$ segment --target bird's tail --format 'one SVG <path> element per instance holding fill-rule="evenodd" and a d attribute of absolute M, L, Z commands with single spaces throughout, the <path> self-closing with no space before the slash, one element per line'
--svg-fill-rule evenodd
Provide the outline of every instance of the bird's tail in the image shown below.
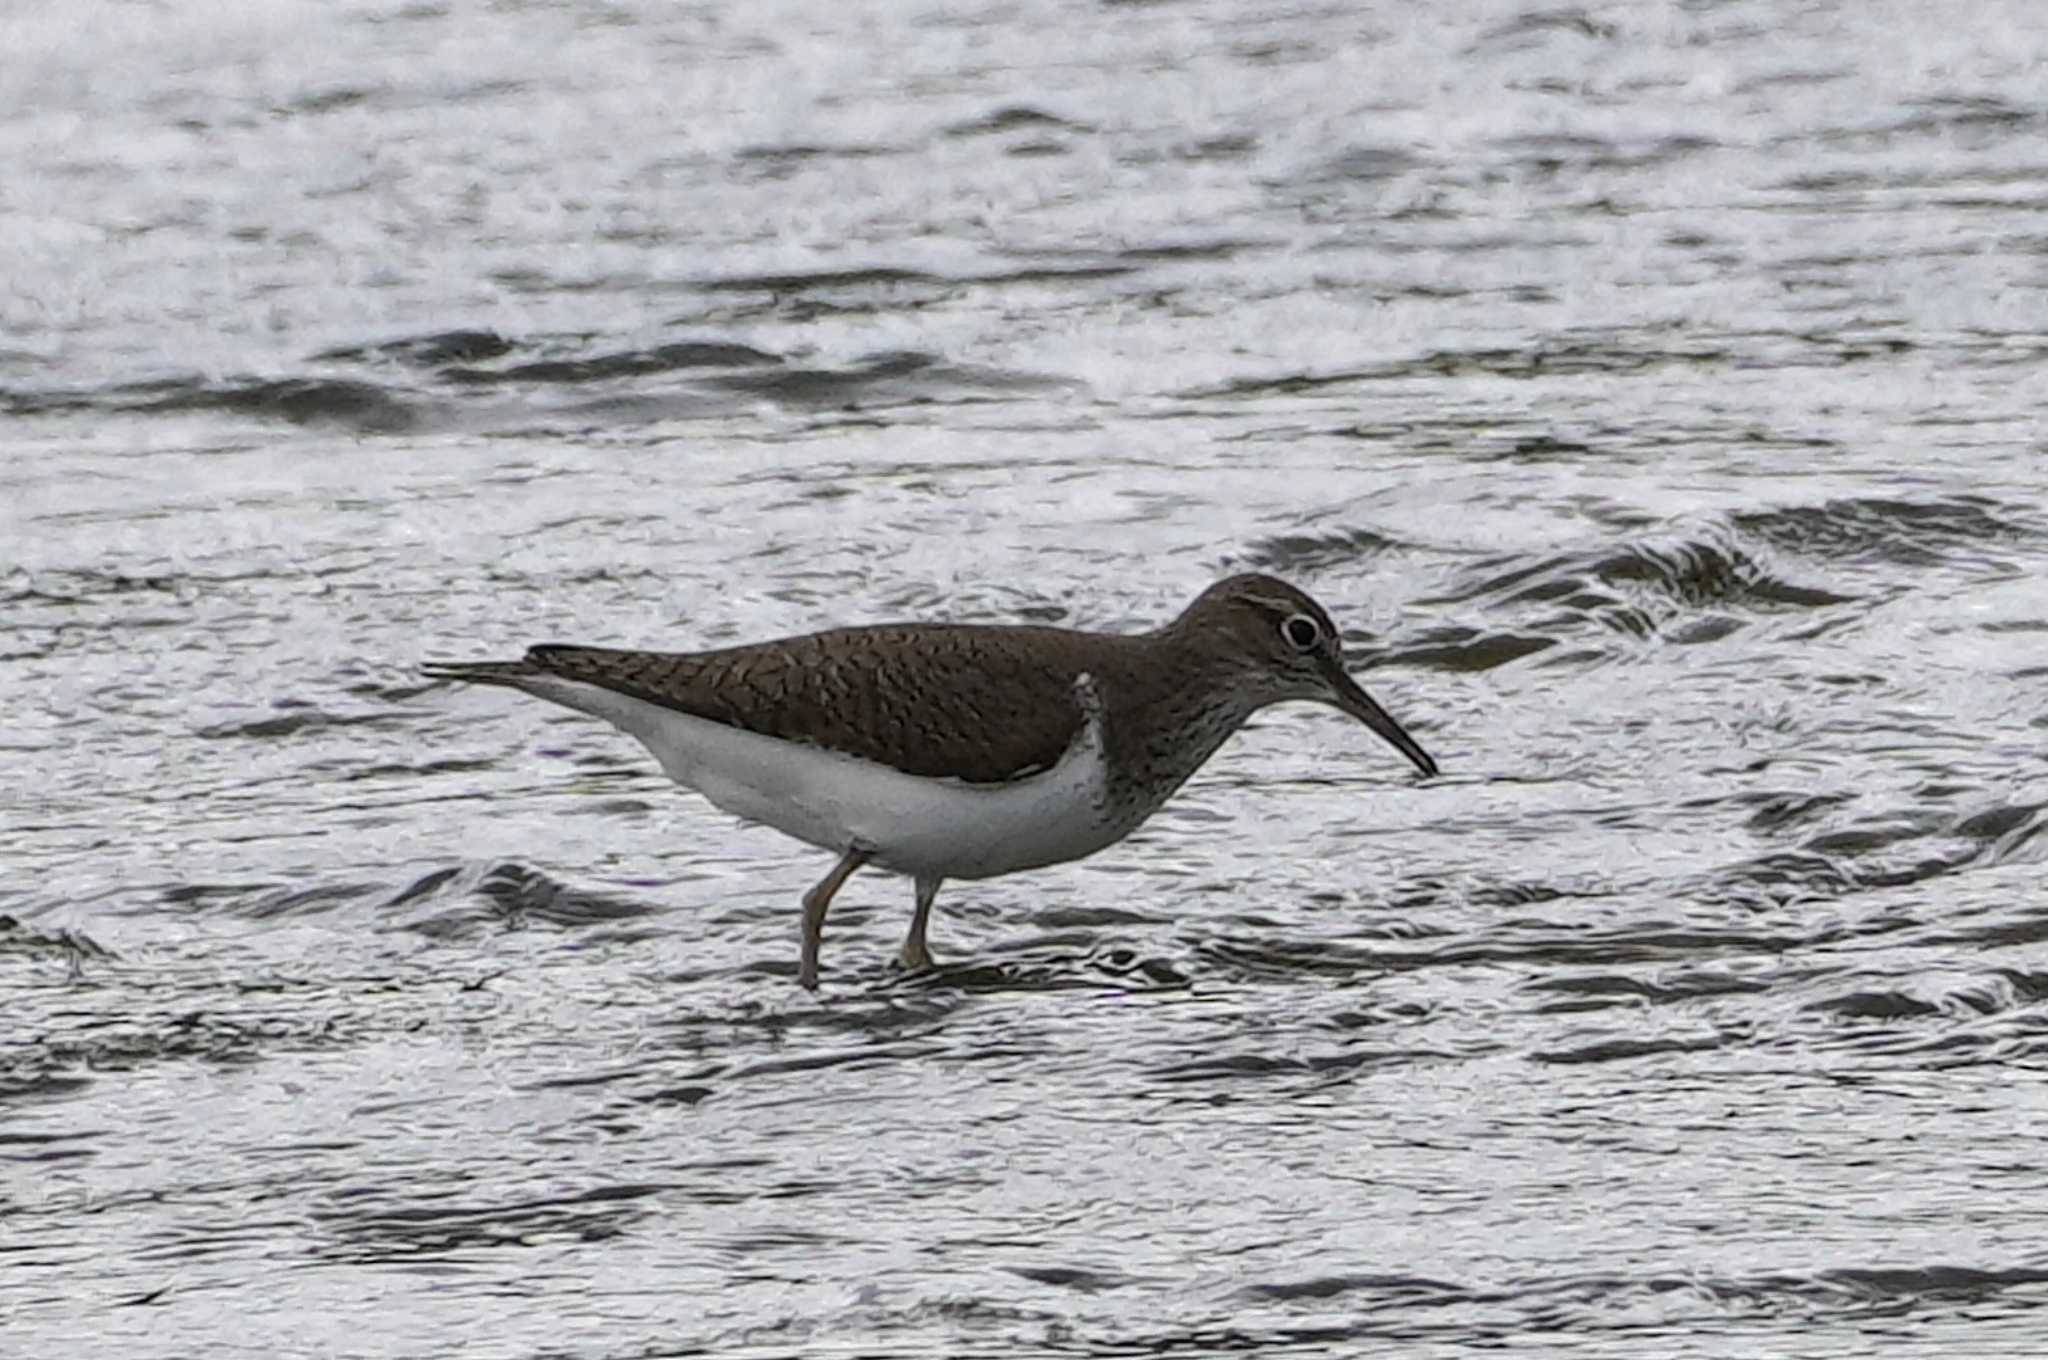
<path fill-rule="evenodd" d="M 506 661 L 457 662 L 426 662 L 421 665 L 422 673 L 431 679 L 493 684 L 523 687 L 526 682 L 544 673 L 525 659 Z"/>

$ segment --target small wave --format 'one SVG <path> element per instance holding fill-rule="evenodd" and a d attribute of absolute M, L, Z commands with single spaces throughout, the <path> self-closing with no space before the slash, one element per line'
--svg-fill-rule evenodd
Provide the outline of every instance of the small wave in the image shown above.
<path fill-rule="evenodd" d="M 1172 154 L 1175 159 L 1191 162 L 1229 162 L 1247 159 L 1261 148 L 1261 139 L 1249 132 L 1229 132 L 1214 136 L 1195 138 L 1181 143 L 1173 148 Z M 1254 56 L 1246 60 L 1257 60 Z"/>
<path fill-rule="evenodd" d="M 1326 977 L 1345 979 L 1384 971 L 1377 951 L 1343 941 L 1314 937 L 1300 938 L 1269 933 L 1241 938 L 1220 937 L 1202 940 L 1197 945 L 1197 955 L 1206 965 L 1240 981 L 1264 981 Z"/>
<path fill-rule="evenodd" d="M 83 931 L 73 928 L 42 930 L 29 926 L 10 914 L 0 913 L 0 958 L 11 956 L 26 958 L 61 958 L 76 972 L 87 962 L 114 959 L 116 955 Z"/>
<path fill-rule="evenodd" d="M 1836 855 L 1803 851 L 1775 851 L 1724 867 L 1714 874 L 1712 884 L 1703 890 L 1703 896 L 1711 900 L 1777 908 L 1802 903 L 1845 897 L 1869 888 L 1912 882 L 1931 877 L 1954 863 L 1917 868 L 1902 875 L 1859 871 L 1852 863 Z"/>
<path fill-rule="evenodd" d="M 335 424 L 366 433 L 403 433 L 422 425 L 428 408 L 379 384 L 356 379 L 292 378 L 184 386 L 136 403 L 128 409 L 143 412 L 221 411 L 279 419 L 298 425 Z"/>
<path fill-rule="evenodd" d="M 1857 603 L 1860 598 L 1823 584 L 1801 581 L 1773 562 L 1770 548 L 1750 544 L 1731 526 L 1712 523 L 1678 534 L 1639 537 L 1563 553 L 1495 556 L 1468 567 L 1447 591 L 1417 602 L 1426 606 L 1463 605 L 1515 617 L 1514 627 L 1443 624 L 1404 645 L 1395 659 L 1404 663 L 1453 670 L 1487 670 L 1553 647 L 1567 636 L 1614 635 L 1699 647 L 1721 641 L 1767 616 L 1836 608 Z M 1604 648 L 1589 654 L 1579 651 L 1558 660 L 1598 659 L 1608 654 Z"/>
<path fill-rule="evenodd" d="M 1900 116 L 1887 116 L 1853 126 L 1822 128 L 1810 135 L 1825 142 L 1890 147 L 1911 136 L 1938 138 L 1945 147 L 1962 135 L 1981 145 L 1994 142 L 2006 136 L 2028 133 L 2048 122 L 2048 110 L 2016 104 L 1995 95 L 1940 95 L 1919 100 L 1912 110 Z"/>
<path fill-rule="evenodd" d="M 1921 1018 L 1943 1014 L 1943 1009 L 1940 1005 L 1895 991 L 1876 991 L 1858 990 L 1842 995 L 1828 998 L 1808 1004 L 1808 1011 L 1837 1016 L 1847 1019 L 1891 1021 Z"/>
<path fill-rule="evenodd" d="M 1853 597 L 1794 583 L 1771 574 L 1752 555 L 1733 545 L 1704 541 L 1684 541 L 1670 545 L 1638 544 L 1595 565 L 1594 576 L 1608 585 L 1636 584 L 1648 586 L 1688 605 L 1741 605 L 1766 608 L 1818 608 L 1853 602 Z"/>
<path fill-rule="evenodd" d="M 379 727 L 407 721 L 407 715 L 392 713 L 341 714 L 328 712 L 308 706 L 257 718 L 213 723 L 196 729 L 195 735 L 207 739 L 272 739 L 292 736 L 311 731 L 353 727 Z"/>
<path fill-rule="evenodd" d="M 450 366 L 440 373 L 445 380 L 473 386 L 495 384 L 590 383 L 691 369 L 750 368 L 782 364 L 783 357 L 745 344 L 715 341 L 680 341 L 645 349 L 623 350 L 584 358 L 536 360 L 500 369 L 484 369 L 471 366 Z"/>
<path fill-rule="evenodd" d="M 1455 1284 L 1425 1277 L 1371 1272 L 1360 1272 L 1275 1282 L 1258 1282 L 1243 1286 L 1239 1292 L 1247 1297 L 1283 1302 L 1302 1300 L 1319 1301 L 1359 1294 L 1392 1300 L 1420 1301 L 1449 1300 L 1467 1292 Z"/>
<path fill-rule="evenodd" d="M 733 160 L 753 167 L 757 172 L 765 170 L 770 178 L 778 177 L 812 161 L 866 160 L 900 154 L 903 148 L 877 143 L 819 143 L 798 142 L 762 144 L 744 147 L 734 153 Z"/>
<path fill-rule="evenodd" d="M 1844 1061 L 1893 1064 L 1905 1060 L 1921 1070 L 1934 1070 L 1990 1064 L 2036 1067 L 2048 1056 L 2048 1032 L 2035 1003 L 1996 1007 L 1980 997 L 1948 993 L 1931 999 L 1906 988 L 1877 988 L 1846 993 L 1813 1003 L 1804 1013 L 1821 1021 L 1819 1029 L 1810 1027 L 1796 1039 L 1799 1052 L 1810 1058 L 1826 1054 L 1826 1061 L 1838 1066 Z"/>
<path fill-rule="evenodd" d="M 1400 547 L 1396 541 L 1372 530 L 1361 528 L 1346 528 L 1315 534 L 1288 534 L 1253 540 L 1247 544 L 1242 555 L 1245 564 L 1250 567 L 1281 572 L 1306 572 L 1365 559 Z"/>
<path fill-rule="evenodd" d="M 332 349 L 315 355 L 315 360 L 336 362 L 393 361 L 413 366 L 432 367 L 455 363 L 471 363 L 497 358 L 515 349 L 513 342 L 494 331 L 457 329 L 371 344 Z"/>
<path fill-rule="evenodd" d="M 325 362 L 396 362 L 411 367 L 436 369 L 441 380 L 471 388 L 498 385 L 593 383 L 690 369 L 755 367 L 783 363 L 783 356 L 742 343 L 716 339 L 693 339 L 572 357 L 549 357 L 495 367 L 479 366 L 536 347 L 538 342 L 513 340 L 493 331 L 457 330 L 324 351 L 313 357 Z"/>
<path fill-rule="evenodd" d="M 717 276 L 703 281 L 700 286 L 714 290 L 784 294 L 911 285 L 941 285 L 947 282 L 944 276 L 913 268 L 890 266 L 855 266 L 844 268 Z"/>
<path fill-rule="evenodd" d="M 283 379 L 212 382 L 193 378 L 121 384 L 95 390 L 50 392 L 0 392 L 0 406 L 17 414 L 104 411 L 145 414 L 200 412 L 226 412 L 277 419 L 300 425 L 335 425 L 365 433 L 403 433 L 423 425 L 433 407 L 368 380 L 304 377 Z"/>
<path fill-rule="evenodd" d="M 1309 183 L 1370 181 L 1393 178 L 1427 166 L 1429 162 L 1407 149 L 1395 146 L 1359 145 L 1340 152 L 1319 164 L 1303 178 Z"/>
<path fill-rule="evenodd" d="M 1474 452 L 1487 461 L 1536 464 L 1553 463 L 1579 464 L 1595 451 L 1589 444 L 1545 434 L 1518 437 L 1511 443 L 1499 445 L 1489 452 L 1482 446 Z"/>
<path fill-rule="evenodd" d="M 1540 1050 L 1529 1054 L 1531 1062 L 1552 1065 L 1577 1065 L 1623 1061 L 1646 1057 L 1711 1051 L 1747 1041 L 1747 1034 L 1715 1034 L 1706 1036 L 1646 1038 L 1623 1037 L 1600 1040 L 1570 1048 Z"/>
<path fill-rule="evenodd" d="M 851 1048 L 806 1053 L 759 1060 L 725 1074 L 733 1081 L 776 1075 L 813 1072 L 842 1067 L 856 1068 L 926 1059 L 948 1051 L 945 1045 L 934 1043 L 886 1044 L 865 1043 Z"/>
<path fill-rule="evenodd" d="M 1480 630 L 1459 625 L 1426 630 L 1410 643 L 1387 652 L 1386 664 L 1408 667 L 1470 672 L 1491 670 L 1556 647 L 1556 638 L 1504 631 Z"/>
<path fill-rule="evenodd" d="M 1930 809 L 1869 819 L 1815 831 L 1794 848 L 1773 851 L 1726 866 L 1714 874 L 1709 896 L 1781 906 L 1796 902 L 1841 898 L 1868 891 L 1916 884 L 1954 873 L 2021 860 L 2043 831 L 2045 804 L 2005 804 L 1959 816 Z M 1844 793 L 1797 800 L 1769 794 L 1750 828 L 1767 834 L 1796 826 L 1849 799 Z"/>
<path fill-rule="evenodd" d="M 1115 252 L 1115 259 L 1145 264 L 1163 262 L 1228 260 L 1247 253 L 1278 248 L 1274 241 L 1243 238 L 1201 239 L 1129 246 Z"/>
<path fill-rule="evenodd" d="M 1854 794 L 1850 792 L 1813 793 L 1793 790 L 1754 790 L 1734 795 L 1730 802 L 1754 808 L 1746 823 L 1747 829 L 1756 834 L 1766 834 L 1803 825 L 1853 800 Z"/>
<path fill-rule="evenodd" d="M 485 868 L 474 884 L 473 891 L 508 917 L 537 919 L 561 926 L 583 926 L 637 918 L 661 910 L 656 904 L 567 885 L 540 871 L 515 863 L 498 863 Z M 454 874 L 440 880 L 434 887 L 462 882 L 462 875 Z M 420 885 L 416 884 L 392 904 L 413 900 L 411 894 Z"/>
<path fill-rule="evenodd" d="M 34 1045 L 0 1060 L 0 1097 L 66 1098 L 84 1093 L 98 1077 L 165 1062 L 201 1062 L 226 1066 L 245 1066 L 281 1050 L 305 1050 L 341 1047 L 353 1042 L 355 1037 L 328 1012 L 313 1014 L 294 1004 L 270 1013 L 238 1006 L 235 1010 L 190 1009 L 172 1013 L 136 1006 L 108 1016 L 94 1026 L 70 1027 L 37 1035 Z"/>
<path fill-rule="evenodd" d="M 262 921 L 359 910 L 370 924 L 388 926 L 394 913 L 404 916 L 400 926 L 434 937 L 464 936 L 488 929 L 539 922 L 566 928 L 585 927 L 641 918 L 663 910 L 659 903 L 568 885 L 538 870 L 513 862 L 439 865 L 399 884 L 367 878 L 296 884 L 172 884 L 162 891 L 166 904 L 220 911 Z"/>
<path fill-rule="evenodd" d="M 1092 1342 L 1092 1353 L 1204 1353 L 1286 1349 L 1309 1342 L 1326 1347 L 1383 1338 L 1409 1348 L 1432 1342 L 1467 1345 L 1474 1336 L 1613 1334 L 1645 1337 L 1663 1333 L 1658 1320 L 1697 1338 L 1709 1324 L 1700 1307 L 1725 1309 L 1731 1318 L 1753 1321 L 1759 1314 L 1798 1315 L 1812 1325 L 1860 1317 L 1894 1317 L 1902 1304 L 1980 1302 L 2048 1283 L 2048 1269 L 2032 1266 L 2001 1268 L 1938 1263 L 1921 1266 L 1845 1266 L 1802 1274 L 1604 1274 L 1472 1284 L 1369 1270 L 1254 1281 L 1238 1287 L 1238 1296 L 1283 1308 L 1291 1305 L 1314 1311 L 1314 1327 L 1277 1320 L 1263 1328 L 1208 1329 L 1199 1334 L 1155 1333 L 1117 1338 L 1115 1351 L 1107 1337 Z M 1338 1322 L 1324 1321 L 1337 1300 L 1349 1304 L 1350 1317 Z"/>
<path fill-rule="evenodd" d="M 1722 144 L 1712 138 L 1686 134 L 1626 141 L 1567 134 L 1534 134 L 1503 137 L 1492 142 L 1510 163 L 1533 166 L 1548 174 L 1569 166 L 1574 169 L 1619 171 L 1634 170 L 1665 164 L 1719 149 Z"/>
<path fill-rule="evenodd" d="M 1526 985 L 1530 992 L 1558 995 L 1560 1000 L 1537 1007 L 1543 1013 L 1578 1013 L 1621 1006 L 1634 1008 L 1648 1002 L 1651 1006 L 1678 1004 L 1714 997 L 1761 993 L 1770 989 L 1767 982 L 1718 970 L 1701 969 L 1660 974 L 1655 981 L 1604 972 L 1543 977 Z"/>
<path fill-rule="evenodd" d="M 10 1064 L 9 1069 L 0 1069 L 0 1104 L 14 1104 L 25 1101 L 49 1100 L 54 1101 L 67 1099 L 80 1095 L 91 1087 L 94 1081 L 89 1077 L 48 1070 L 20 1070 L 17 1064 Z"/>
<path fill-rule="evenodd" d="M 1736 530 L 1786 552 L 1821 561 L 1850 563 L 1875 562 L 1921 568 L 1980 558 L 1987 544 L 2015 544 L 2041 537 L 2043 529 L 2030 514 L 1982 497 L 1954 497 L 1923 502 L 1877 498 L 1843 498 L 1814 505 L 1735 513 L 1730 520 Z"/>
<path fill-rule="evenodd" d="M 1708 533 L 1695 537 L 1635 543 L 1530 561 L 1515 558 L 1497 559 L 1483 566 L 1474 580 L 1431 603 L 1481 601 L 1494 606 L 1551 605 L 1573 613 L 1598 617 L 1630 633 L 1640 633 L 1650 621 L 1641 603 L 1650 597 L 1688 608 L 1807 609 L 1851 603 L 1855 597 L 1792 582 L 1773 573 L 1729 535 Z"/>
<path fill-rule="evenodd" d="M 1051 390 L 1073 386 L 1066 380 L 1035 374 L 954 364 L 928 352 L 896 351 L 870 355 L 842 369 L 788 366 L 768 371 L 747 371 L 712 375 L 704 381 L 710 386 L 802 407 L 853 407 L 865 404 L 895 405 L 925 401 L 956 401 L 1026 390 Z"/>
<path fill-rule="evenodd" d="M 1137 265 L 1112 258 L 1084 260 L 1066 264 L 1042 264 L 1021 267 L 947 273 L 893 266 L 870 266 L 842 269 L 719 276 L 701 281 L 697 286 L 708 291 L 764 292 L 791 297 L 817 294 L 872 293 L 883 290 L 956 293 L 965 286 L 997 286 L 1039 283 L 1086 282 L 1136 273 Z"/>
<path fill-rule="evenodd" d="M 680 1187 L 671 1183 L 608 1184 L 557 1195 L 492 1199 L 488 1189 L 460 1200 L 441 1190 L 418 1195 L 377 1185 L 338 1188 L 312 1218 L 327 1234 L 327 1240 L 315 1247 L 315 1254 L 328 1260 L 360 1264 L 409 1264 L 496 1248 L 525 1249 L 568 1241 L 593 1242 L 619 1235 L 648 1212 L 645 1200 Z"/>
<path fill-rule="evenodd" d="M 351 108 L 366 103 L 387 92 L 384 88 L 341 85 L 318 90 L 301 95 L 277 107 L 276 112 L 288 116 L 314 116 Z"/>
<path fill-rule="evenodd" d="M 580 406 L 550 406 L 542 416 L 625 423 L 692 417 L 730 408 L 734 399 L 775 401 L 799 407 L 832 408 L 980 400 L 1031 392 L 1078 390 L 1081 385 L 1065 377 L 957 363 L 924 351 L 887 351 L 863 356 L 843 366 L 798 365 L 771 351 L 724 340 L 685 340 L 649 347 L 493 365 L 479 361 L 512 352 L 511 345 L 494 335 L 452 333 L 378 347 L 335 350 L 329 354 L 367 360 L 385 354 L 410 365 L 434 366 L 436 379 L 458 390 L 601 387 Z M 84 392 L 0 392 L 0 408 L 24 414 L 73 410 L 135 413 L 230 412 L 309 426 L 332 425 L 366 434 L 407 434 L 455 418 L 455 394 L 431 398 L 363 377 L 320 377 L 218 382 L 177 380 L 121 385 Z M 1130 272 L 1134 265 L 1114 262 L 997 270 L 965 281 L 997 284 L 1101 277 Z M 815 276 L 817 284 L 891 278 L 905 271 L 879 270 Z M 689 382 L 642 392 L 619 383 L 685 373 Z M 486 424 L 526 420 L 536 413 L 522 406 L 485 416 Z M 732 286 L 802 285 L 797 275 L 780 281 L 761 276 Z"/>
<path fill-rule="evenodd" d="M 1309 1077 L 1318 1085 L 1349 1079 L 1370 1071 L 1474 1056 L 1471 1052 L 1451 1052 L 1410 1045 L 1395 1047 L 1359 1047 L 1304 1056 L 1249 1052 L 1208 1056 L 1157 1066 L 1146 1074 L 1164 1083 L 1175 1084 L 1299 1077 Z"/>
<path fill-rule="evenodd" d="M 1014 942 L 1002 948 L 1003 958 L 978 957 L 952 962 L 941 960 L 936 968 L 906 975 L 896 971 L 893 964 L 876 977 L 899 992 L 965 996 L 1114 989 L 1124 993 L 1180 990 L 1189 985 L 1190 977 L 1178 962 L 1112 942 L 1100 942 L 1087 932 L 1071 932 Z"/>
<path fill-rule="evenodd" d="M 1140 1282 L 1137 1278 L 1112 1269 L 1091 1268 L 1069 1265 L 1049 1265 L 1045 1266 L 1010 1266 L 1010 1272 L 1033 1283 L 1088 1294 L 1117 1290 Z"/>
<path fill-rule="evenodd" d="M 1900 1021 L 1940 1017 L 1989 1017 L 2030 1011 L 2048 998 L 2048 974 L 2008 968 L 1995 969 L 1944 985 L 1933 979 L 1900 985 L 1894 980 L 1850 982 L 1847 990 L 1814 999 L 1804 1005 L 1803 1010 L 1848 1020 Z"/>
<path fill-rule="evenodd" d="M 1535 378 L 1565 375 L 1634 374 L 1668 366 L 1719 366 L 1732 356 L 1727 347 L 1705 343 L 1694 349 L 1660 348 L 1641 336 L 1599 334 L 1559 339 L 1528 348 L 1484 348 L 1426 351 L 1412 357 L 1329 371 L 1292 371 L 1230 379 L 1220 383 L 1174 393 L 1183 400 L 1258 398 L 1274 395 L 1294 395 L 1368 383 L 1416 380 L 1434 380 L 1465 375 L 1513 378 Z M 1533 451 L 1545 452 L 1539 443 Z"/>
<path fill-rule="evenodd" d="M 1758 924 L 1717 925 L 1653 920 L 1614 930 L 1574 930 L 1537 924 L 1525 929 L 1498 928 L 1490 937 L 1451 936 L 1436 946 L 1418 949 L 1383 948 L 1372 951 L 1370 963 L 1378 972 L 1401 972 L 1478 964 L 1518 966 L 1537 972 L 1570 967 L 1608 968 L 1635 963 L 1698 963 L 1703 960 L 1758 954 L 1774 954 L 1810 942 L 1809 933 L 1792 929 L 1772 930 L 1760 919 Z"/>
<path fill-rule="evenodd" d="M 1495 49 L 1517 49 L 1530 45 L 1531 40 L 1563 35 L 1599 41 L 1616 39 L 1621 30 L 1614 24 L 1594 17 L 1590 12 L 1576 6 L 1526 11 L 1489 29 L 1477 39 L 1468 51 L 1473 54 Z"/>
<path fill-rule="evenodd" d="M 1978 859 L 1985 864 L 2000 864 L 2021 859 L 2048 826 L 2048 803 L 2000 804 L 1960 818 L 1950 829 L 1953 835 L 1978 842 L 1982 848 Z"/>
<path fill-rule="evenodd" d="M 1040 133 L 1055 131 L 1082 133 L 1094 131 L 1089 125 L 1064 118 L 1027 105 L 1004 105 L 980 116 L 950 124 L 944 130 L 945 137 L 964 138 L 1024 131 Z"/>
<path fill-rule="evenodd" d="M 119 572 L 88 570 L 31 573 L 16 567 L 0 579 L 0 604 L 77 605 L 102 595 L 159 594 L 181 594 L 194 586 L 193 578 L 169 574 L 132 575 Z"/>

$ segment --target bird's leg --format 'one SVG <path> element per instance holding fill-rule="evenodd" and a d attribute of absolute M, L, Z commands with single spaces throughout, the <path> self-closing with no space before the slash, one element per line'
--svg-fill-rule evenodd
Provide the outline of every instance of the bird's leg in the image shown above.
<path fill-rule="evenodd" d="M 801 951 L 798 981 L 805 989 L 815 991 L 818 985 L 819 953 L 824 919 L 831 900 L 848 878 L 870 858 L 870 851 L 857 846 L 848 849 L 829 873 L 804 895 Z"/>
<path fill-rule="evenodd" d="M 943 880 L 937 877 L 918 876 L 915 881 L 916 905 L 910 929 L 899 954 L 900 961 L 906 969 L 914 971 L 933 967 L 933 961 L 926 943 L 926 933 L 931 907 Z"/>

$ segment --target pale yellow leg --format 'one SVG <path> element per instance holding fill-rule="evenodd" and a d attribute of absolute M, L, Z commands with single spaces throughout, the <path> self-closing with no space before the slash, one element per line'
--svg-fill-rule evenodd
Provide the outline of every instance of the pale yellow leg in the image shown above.
<path fill-rule="evenodd" d="M 906 969 L 914 971 L 933 967 L 933 961 L 926 943 L 926 934 L 931 908 L 942 881 L 938 877 L 921 877 L 916 878 L 916 905 L 909 933 L 899 953 L 900 962 Z"/>
<path fill-rule="evenodd" d="M 823 922 L 831 900 L 848 878 L 870 858 L 869 851 L 856 848 L 847 851 L 828 874 L 803 896 L 803 922 L 798 983 L 807 990 L 816 990 L 819 979 L 819 957 Z"/>

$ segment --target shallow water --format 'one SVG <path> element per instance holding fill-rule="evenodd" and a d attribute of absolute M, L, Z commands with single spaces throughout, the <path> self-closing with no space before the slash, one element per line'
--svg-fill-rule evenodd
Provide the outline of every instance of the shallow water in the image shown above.
<path fill-rule="evenodd" d="M 278 3 L 2 19 L 0 406 L 0 1349 L 11 1355 L 489 1356 L 1194 1354 L 2031 1355 L 2048 1301 L 2041 1125 L 2048 1112 L 2048 496 L 2039 414 L 2048 294 L 2048 34 L 2018 2 L 1947 9 L 1760 3 L 1531 8 L 1491 1 L 1443 7 L 1183 4 L 724 7 Z M 1150 627 L 1226 570 L 1277 571 L 1328 603 L 1368 684 L 1445 766 L 1431 782 L 1332 712 L 1270 710 L 1130 842 L 1083 863 L 944 892 L 933 977 L 892 972 L 909 885 L 863 874 L 836 903 L 818 996 L 794 987 L 796 901 L 824 857 L 709 810 L 607 727 L 514 695 L 426 685 L 420 659 L 501 655 L 543 638 L 686 647 L 901 616 Z"/>

